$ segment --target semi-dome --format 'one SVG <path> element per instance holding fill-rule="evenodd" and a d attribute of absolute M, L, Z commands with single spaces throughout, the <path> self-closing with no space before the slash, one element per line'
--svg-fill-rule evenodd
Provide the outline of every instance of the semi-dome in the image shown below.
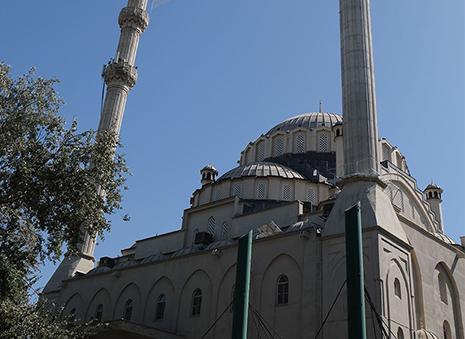
<path fill-rule="evenodd" d="M 342 124 L 342 116 L 334 113 L 324 112 L 316 112 L 311 113 L 307 113 L 296 116 L 288 119 L 282 122 L 271 129 L 265 134 L 270 135 L 277 131 L 291 131 L 295 129 L 302 128 L 314 129 L 326 126 L 330 128 L 340 121 Z"/>
<path fill-rule="evenodd" d="M 232 179 L 244 177 L 278 177 L 290 179 L 307 179 L 299 173 L 286 166 L 275 163 L 267 162 L 256 162 L 237 167 L 227 172 L 221 176 L 218 180 L 228 179 Z"/>

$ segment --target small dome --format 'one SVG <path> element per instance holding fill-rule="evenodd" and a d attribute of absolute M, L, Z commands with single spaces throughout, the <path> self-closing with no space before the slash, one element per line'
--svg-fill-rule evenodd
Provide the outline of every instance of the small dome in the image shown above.
<path fill-rule="evenodd" d="M 278 177 L 290 179 L 301 179 L 305 180 L 306 178 L 299 173 L 293 170 L 288 167 L 276 163 L 264 162 L 256 162 L 237 167 L 227 172 L 221 176 L 218 180 L 227 179 L 232 179 L 244 177 Z"/>
<path fill-rule="evenodd" d="M 342 121 L 342 116 L 337 114 L 325 112 L 320 112 L 316 113 L 307 113 L 296 116 L 288 119 L 282 122 L 271 129 L 265 135 L 270 135 L 277 131 L 290 131 L 299 128 L 315 129 L 321 127 L 326 126 L 331 129 L 335 124 Z"/>
<path fill-rule="evenodd" d="M 426 329 L 421 329 L 416 331 L 416 335 L 417 339 L 439 339 L 436 335 L 430 332 L 425 330 Z"/>
<path fill-rule="evenodd" d="M 216 241 L 210 244 L 206 249 L 207 250 L 211 250 L 219 248 L 224 247 L 235 244 L 235 242 L 230 239 L 224 239 L 222 240 Z"/>
<path fill-rule="evenodd" d="M 215 167 L 211 164 L 209 164 L 205 166 L 201 171 L 212 171 L 216 173 L 217 175 L 218 173 L 218 172 Z"/>
<path fill-rule="evenodd" d="M 89 271 L 86 275 L 93 275 L 103 273 L 112 270 L 109 267 L 105 266 L 99 266 Z"/>
<path fill-rule="evenodd" d="M 451 245 L 455 245 L 457 244 L 453 239 L 446 235 L 442 233 L 435 232 L 434 235 L 438 238 L 447 243 Z"/>
<path fill-rule="evenodd" d="M 194 247 L 185 247 L 187 248 L 183 248 L 175 252 L 172 257 L 176 257 L 185 255 L 197 252 L 200 250 Z"/>
<path fill-rule="evenodd" d="M 132 260 L 129 260 L 119 263 L 113 267 L 113 270 L 119 270 L 130 267 L 135 266 L 138 264 L 134 261 Z"/>
<path fill-rule="evenodd" d="M 316 222 L 316 220 L 314 221 L 306 220 L 297 222 L 290 226 L 286 231 L 286 233 L 295 231 L 299 231 L 310 228 L 318 228 L 322 229 L 324 227 L 324 223 L 322 219 L 320 218 L 321 219 L 321 223 Z"/>
<path fill-rule="evenodd" d="M 431 182 L 425 189 L 425 190 L 432 189 L 437 189 L 441 190 L 441 189 L 438 185 L 433 182 Z"/>
<path fill-rule="evenodd" d="M 165 259 L 169 258 L 168 257 L 160 253 L 154 255 L 152 255 L 145 258 L 141 263 L 142 264 L 149 263 Z"/>

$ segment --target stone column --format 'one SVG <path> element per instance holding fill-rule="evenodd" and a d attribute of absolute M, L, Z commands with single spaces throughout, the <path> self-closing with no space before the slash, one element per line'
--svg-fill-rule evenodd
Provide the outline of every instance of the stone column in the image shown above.
<path fill-rule="evenodd" d="M 344 153 L 345 175 L 359 173 L 370 175 L 379 173 L 379 161 L 378 138 L 374 71 L 370 13 L 369 0 L 340 0 L 341 73 L 342 83 L 344 146 Z"/>

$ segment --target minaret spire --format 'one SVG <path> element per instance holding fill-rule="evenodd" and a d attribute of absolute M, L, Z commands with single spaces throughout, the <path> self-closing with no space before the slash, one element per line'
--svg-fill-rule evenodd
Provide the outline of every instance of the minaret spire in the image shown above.
<path fill-rule="evenodd" d="M 148 0 L 128 0 L 127 6 L 121 10 L 118 20 L 121 30 L 120 38 L 114 59 L 105 66 L 103 74 L 107 87 L 106 96 L 101 114 L 98 128 L 98 132 L 107 131 L 111 129 L 118 134 L 120 130 L 128 93 L 130 89 L 134 86 L 137 80 L 137 69 L 134 64 L 141 34 L 147 27 L 149 23 L 149 16 L 146 10 Z M 95 238 L 86 232 L 80 248 L 78 256 L 66 256 L 45 287 L 43 291 L 49 299 L 53 298 L 53 294 L 57 292 L 61 286 L 61 282 L 74 276 L 77 272 L 86 273 L 94 267 L 94 259 L 93 255 L 95 247 Z M 99 189 L 102 196 L 105 194 L 103 190 Z"/>
<path fill-rule="evenodd" d="M 345 174 L 348 175 L 356 173 L 371 175 L 379 173 L 379 159 L 377 117 L 372 40 L 370 10 L 369 0 L 340 0 L 341 61 L 342 92 L 343 106 L 344 152 Z"/>

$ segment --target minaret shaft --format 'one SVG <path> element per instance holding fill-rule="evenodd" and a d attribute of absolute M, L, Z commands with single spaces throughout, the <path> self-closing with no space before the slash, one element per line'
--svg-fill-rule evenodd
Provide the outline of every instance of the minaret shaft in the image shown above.
<path fill-rule="evenodd" d="M 129 91 L 135 84 L 137 80 L 137 69 L 134 65 L 141 34 L 147 28 L 149 21 L 148 13 L 145 11 L 148 0 L 128 0 L 128 6 L 121 10 L 118 20 L 121 30 L 115 59 L 106 66 L 104 72 L 104 76 L 107 86 L 107 90 L 98 128 L 99 132 L 113 129 L 118 135 L 120 131 L 127 98 Z M 80 250 L 81 256 L 93 259 L 93 254 L 95 246 L 95 238 L 86 233 L 83 240 Z M 105 194 L 104 190 L 100 188 L 100 193 L 103 197 Z"/>
<path fill-rule="evenodd" d="M 342 81 L 344 144 L 344 156 L 345 174 L 349 175 L 354 173 L 373 174 L 379 173 L 379 161 L 377 119 L 373 55 L 370 12 L 369 0 L 340 0 L 341 73 Z"/>

